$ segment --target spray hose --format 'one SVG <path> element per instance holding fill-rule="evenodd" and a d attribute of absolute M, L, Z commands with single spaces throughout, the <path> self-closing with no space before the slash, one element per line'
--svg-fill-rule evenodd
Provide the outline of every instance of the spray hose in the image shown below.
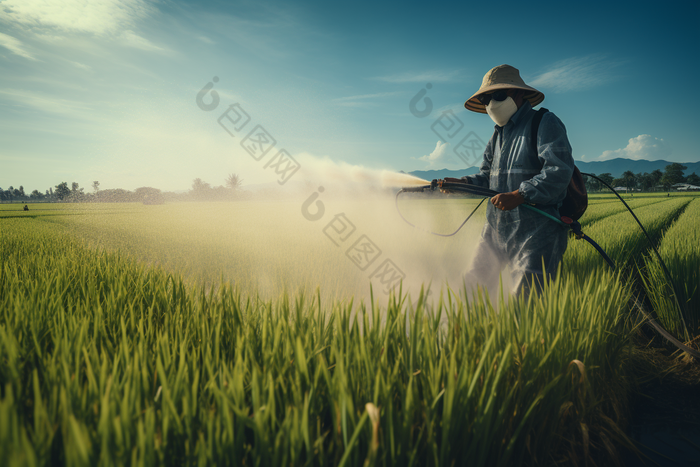
<path fill-rule="evenodd" d="M 658 260 L 667 279 L 671 285 L 673 291 L 674 299 L 678 307 L 679 313 L 683 326 L 687 331 L 687 327 L 683 315 L 683 311 L 678 299 L 678 289 L 667 267 L 653 241 L 640 221 L 629 206 L 619 194 L 607 182 L 592 174 L 582 173 L 582 175 L 590 177 L 598 181 L 614 194 L 618 198 L 633 217 L 648 241 Z M 635 305 L 647 320 L 652 327 L 667 340 L 679 349 L 687 353 L 700 360 L 700 352 L 683 344 L 676 339 L 657 322 L 651 315 L 652 314 L 644 309 L 644 304 L 636 297 L 634 297 Z"/>
<path fill-rule="evenodd" d="M 434 179 L 429 185 L 402 188 L 396 195 L 395 204 L 400 217 L 407 223 L 415 228 L 437 236 L 446 237 L 454 236 L 474 214 L 486 199 L 496 196 L 499 192 L 475 185 Z M 463 192 L 483 198 L 471 212 L 460 226 L 452 234 L 442 234 L 418 227 L 406 219 L 400 211 L 398 201 L 401 194 L 408 192 L 419 192 L 439 190 Z M 569 227 L 576 238 L 584 240 L 593 246 L 614 272 L 616 265 L 603 249 L 592 239 L 582 232 L 580 223 L 566 217 L 557 218 L 532 205 L 525 203 L 520 206 L 538 213 L 560 225 Z M 652 317 L 651 313 L 645 310 L 645 304 L 635 296 L 632 303 L 642 314 L 653 328 L 663 337 L 677 348 L 691 355 L 700 360 L 700 352 L 682 343 L 667 331 Z M 668 270 L 651 238 L 642 224 L 632 210 L 613 188 L 604 181 L 594 175 L 583 173 L 581 174 L 596 179 L 616 195 L 632 215 L 649 242 L 663 268 L 665 274 L 672 286 L 674 293 L 674 297 L 679 308 L 682 322 L 685 330 L 685 323 L 678 299 L 677 288 Z"/>

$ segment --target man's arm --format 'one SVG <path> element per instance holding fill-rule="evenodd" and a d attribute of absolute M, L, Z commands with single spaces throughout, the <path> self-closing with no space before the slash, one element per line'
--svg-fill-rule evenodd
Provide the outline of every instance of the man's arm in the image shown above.
<path fill-rule="evenodd" d="M 494 131 L 494 134 L 489 141 L 485 149 L 480 167 L 480 173 L 463 177 L 462 178 L 465 182 L 480 186 L 487 188 L 489 187 L 490 173 L 491 165 L 493 158 L 493 150 L 492 150 L 496 134 Z"/>
<path fill-rule="evenodd" d="M 566 128 L 559 118 L 548 111 L 543 117 L 538 132 L 537 143 L 538 157 L 542 165 L 541 172 L 532 178 L 521 183 L 518 191 L 523 198 L 525 202 L 546 205 L 557 204 L 563 200 L 574 170 L 574 161 L 571 148 L 566 133 Z"/>

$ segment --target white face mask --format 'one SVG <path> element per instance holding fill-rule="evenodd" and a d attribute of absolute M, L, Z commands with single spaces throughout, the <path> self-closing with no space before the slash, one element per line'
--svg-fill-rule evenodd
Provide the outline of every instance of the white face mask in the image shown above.
<path fill-rule="evenodd" d="M 492 99 L 486 107 L 487 113 L 498 126 L 502 127 L 506 125 L 512 116 L 518 109 L 518 108 L 514 101 L 511 97 L 507 97 L 504 101 L 496 101 Z"/>

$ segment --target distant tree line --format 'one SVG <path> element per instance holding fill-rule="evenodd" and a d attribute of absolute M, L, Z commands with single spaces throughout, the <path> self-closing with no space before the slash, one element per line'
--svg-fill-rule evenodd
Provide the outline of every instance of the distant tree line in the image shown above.
<path fill-rule="evenodd" d="M 673 185 L 680 183 L 686 183 L 691 185 L 700 186 L 700 177 L 694 172 L 688 176 L 684 176 L 684 172 L 688 167 L 678 163 L 673 163 L 666 166 L 664 172 L 657 169 L 650 173 L 639 173 L 635 174 L 631 171 L 624 172 L 621 177 L 615 178 L 610 173 L 598 174 L 594 174 L 613 187 L 624 187 L 628 190 L 633 191 L 639 190 L 644 191 L 669 191 Z M 598 191 L 605 190 L 601 183 L 587 176 L 586 181 L 586 187 L 588 191 Z"/>
<path fill-rule="evenodd" d="M 151 187 L 141 187 L 132 191 L 121 189 L 100 189 L 100 181 L 92 181 L 92 193 L 88 193 L 76 182 L 72 182 L 70 186 L 64 181 L 42 193 L 38 190 L 33 190 L 30 194 L 26 193 L 24 187 L 15 188 L 11 186 L 7 189 L 0 188 L 0 202 L 8 203 L 41 202 L 141 202 L 145 204 L 161 204 L 165 202 L 182 201 L 196 201 L 231 200 L 245 198 L 247 193 L 242 192 L 242 179 L 236 174 L 230 174 L 225 181 L 225 186 L 214 187 L 198 178 L 193 181 L 191 190 L 182 193 L 168 192 L 163 192 L 159 189 Z"/>

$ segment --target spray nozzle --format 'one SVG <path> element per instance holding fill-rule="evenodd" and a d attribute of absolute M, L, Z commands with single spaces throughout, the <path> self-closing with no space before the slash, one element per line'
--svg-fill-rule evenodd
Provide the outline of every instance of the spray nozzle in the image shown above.
<path fill-rule="evenodd" d="M 410 187 L 405 187 L 400 190 L 403 192 L 416 192 L 435 191 L 440 184 L 441 180 L 433 179 L 429 185 L 414 186 Z"/>
<path fill-rule="evenodd" d="M 448 178 L 442 179 L 433 179 L 429 185 L 425 185 L 414 187 L 407 187 L 400 190 L 403 192 L 413 192 L 436 191 L 438 190 L 444 193 L 449 193 L 458 192 L 481 197 L 491 197 L 497 195 L 498 192 L 482 187 L 473 184 L 466 179 Z"/>

